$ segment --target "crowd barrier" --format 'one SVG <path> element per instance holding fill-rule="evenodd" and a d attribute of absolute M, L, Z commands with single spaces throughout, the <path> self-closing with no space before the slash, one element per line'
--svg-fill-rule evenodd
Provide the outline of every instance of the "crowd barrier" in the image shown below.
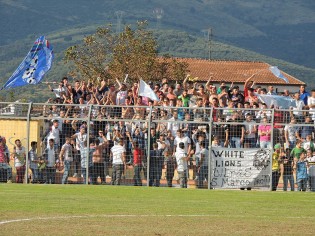
<path fill-rule="evenodd" d="M 82 184 L 114 184 L 144 186 L 191 187 L 213 189 L 222 188 L 245 189 L 259 188 L 264 189 L 271 189 L 272 161 L 273 146 L 279 142 L 284 150 L 293 148 L 298 138 L 306 141 L 314 136 L 306 137 L 307 132 L 314 130 L 313 114 L 309 111 L 288 110 L 188 107 L 110 106 L 104 106 L 81 104 L 66 105 L 41 103 L 0 103 L 0 138 L 7 148 L 4 152 L 9 156 L 13 182 L 57 184 L 65 183 Z M 25 157 L 16 155 L 16 140 L 20 140 L 25 150 Z M 183 152 L 186 158 L 179 162 L 179 143 L 184 143 Z M 121 145 L 126 155 L 117 159 Z M 24 172 L 18 171 L 22 165 Z M 51 139 L 55 140 L 53 144 L 49 144 Z M 53 150 L 55 159 L 51 160 Z"/>

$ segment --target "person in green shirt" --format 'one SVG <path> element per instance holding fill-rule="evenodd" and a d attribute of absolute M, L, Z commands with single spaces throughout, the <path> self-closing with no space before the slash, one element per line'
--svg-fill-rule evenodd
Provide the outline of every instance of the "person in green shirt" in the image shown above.
<path fill-rule="evenodd" d="M 290 156 L 294 158 L 294 163 L 296 163 L 299 159 L 302 152 L 306 152 L 306 151 L 302 146 L 302 142 L 301 140 L 297 140 L 296 145 L 292 150 L 290 154 Z"/>
<path fill-rule="evenodd" d="M 184 90 L 182 94 L 182 95 L 179 96 L 178 99 L 182 100 L 183 106 L 184 107 L 189 107 L 190 97 L 190 95 L 189 95 L 187 90 Z"/>

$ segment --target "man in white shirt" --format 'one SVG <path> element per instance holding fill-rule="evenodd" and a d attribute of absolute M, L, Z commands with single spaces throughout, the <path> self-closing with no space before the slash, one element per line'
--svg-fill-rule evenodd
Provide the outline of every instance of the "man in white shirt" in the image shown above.
<path fill-rule="evenodd" d="M 53 123 L 45 133 L 43 136 L 41 144 L 41 146 L 43 145 L 43 141 L 46 140 L 47 140 L 47 147 L 49 147 L 49 140 L 51 139 L 55 140 L 54 141 L 55 148 L 59 148 L 60 146 L 60 136 L 61 132 L 59 128 L 59 124 L 58 120 L 53 120 Z"/>
<path fill-rule="evenodd" d="M 176 134 L 177 135 L 175 139 L 174 140 L 174 154 L 182 141 L 183 144 L 184 142 L 184 149 L 187 154 L 190 155 L 191 147 L 191 139 L 188 137 L 183 135 L 183 134 L 182 130 L 178 130 Z"/>
<path fill-rule="evenodd" d="M 126 165 L 126 152 L 123 139 L 120 139 L 117 144 L 116 144 L 111 148 L 111 152 L 112 164 L 113 168 L 111 184 L 114 185 L 120 185 L 121 181 L 121 177 L 123 172 L 124 172 Z"/>
<path fill-rule="evenodd" d="M 178 147 L 175 153 L 175 156 L 177 164 L 177 169 L 178 175 L 180 182 L 180 187 L 183 188 L 187 188 L 187 172 L 188 168 L 187 166 L 187 162 L 189 159 L 190 158 L 185 151 L 185 146 L 183 142 L 178 143 Z"/>
<path fill-rule="evenodd" d="M 58 152 L 54 144 L 54 139 L 51 139 L 47 142 L 49 142 L 49 146 L 45 149 L 44 154 L 43 154 L 46 165 L 46 169 L 45 167 L 46 173 L 46 183 L 49 184 L 49 183 L 54 184 L 55 182 L 55 177 L 56 169 L 55 167 L 56 161 L 58 158 Z"/>
<path fill-rule="evenodd" d="M 304 122 L 304 118 L 302 109 L 303 110 L 305 106 L 304 100 L 300 99 L 300 95 L 299 93 L 295 93 L 294 96 L 296 106 L 293 109 L 293 113 L 296 118 L 298 123 L 300 123 Z"/>
<path fill-rule="evenodd" d="M 176 136 L 176 132 L 180 129 L 180 123 L 176 121 L 178 121 L 178 115 L 177 111 L 174 111 L 173 113 L 173 117 L 169 119 L 170 123 L 169 121 L 167 125 L 167 130 L 170 130 L 171 131 L 173 136 Z"/>
<path fill-rule="evenodd" d="M 311 96 L 308 97 L 308 102 L 309 112 L 312 117 L 312 120 L 315 121 L 315 90 L 314 88 L 311 92 Z"/>
<path fill-rule="evenodd" d="M 198 171 L 197 169 L 198 175 L 198 182 L 197 187 L 200 188 L 204 188 L 204 182 L 203 184 L 204 179 L 207 179 L 208 181 L 208 168 L 209 156 L 209 152 L 207 148 L 206 147 L 206 143 L 205 141 L 201 141 L 199 144 L 201 150 L 200 153 L 200 160 L 198 164 Z"/>
<path fill-rule="evenodd" d="M 49 89 L 53 92 L 55 93 L 56 98 L 62 98 L 63 94 L 66 94 L 66 88 L 65 90 L 63 82 L 60 82 L 58 88 L 54 89 L 53 90 L 49 84 L 48 85 Z"/>

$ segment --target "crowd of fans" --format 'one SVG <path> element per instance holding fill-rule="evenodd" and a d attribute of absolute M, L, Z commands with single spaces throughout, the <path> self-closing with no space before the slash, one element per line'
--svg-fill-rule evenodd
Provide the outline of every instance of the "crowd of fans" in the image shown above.
<path fill-rule="evenodd" d="M 222 82 L 218 87 L 214 86 L 210 78 L 205 84 L 194 82 L 188 75 L 182 83 L 174 83 L 165 79 L 160 83 L 149 82 L 149 85 L 160 100 L 155 101 L 139 96 L 139 83 L 123 83 L 118 80 L 110 84 L 106 80 L 98 78 L 95 83 L 76 80 L 72 85 L 66 76 L 57 85 L 49 83 L 47 92 L 54 93 L 55 98 L 50 98 L 42 108 L 42 115 L 46 117 L 47 130 L 42 136 L 42 140 L 32 141 L 29 156 L 29 166 L 32 171 L 32 183 L 55 183 L 56 171 L 63 169 L 62 184 L 68 183 L 68 176 L 81 177 L 92 184 L 106 183 L 106 176 L 109 177 L 109 168 L 112 168 L 111 184 L 120 184 L 129 166 L 133 166 L 134 174 L 134 185 L 142 185 L 141 171 L 145 176 L 149 170 L 149 186 L 160 186 L 162 174 L 170 188 L 177 167 L 178 179 L 181 187 L 187 187 L 188 170 L 193 168 L 193 177 L 197 182 L 197 186 L 201 188 L 208 177 L 209 143 L 214 147 L 245 148 L 269 148 L 273 147 L 278 154 L 274 156 L 273 171 L 284 176 L 285 191 L 292 174 L 299 165 L 301 153 L 308 152 L 306 160 L 314 162 L 314 149 L 315 89 L 308 93 L 303 85 L 292 93 L 287 90 L 277 94 L 272 85 L 265 88 L 255 85 L 252 76 L 246 80 L 243 88 Z M 15 149 L 9 154 L 4 136 L 0 140 L 0 167 L 8 169 L 7 178 L 12 178 L 12 172 L 8 164 L 11 157 L 16 169 L 16 182 L 23 182 L 26 152 L 19 139 L 15 141 Z M 296 105 L 287 110 L 269 110 L 277 107 L 269 107 L 258 98 L 257 94 L 280 95 L 294 98 Z M 212 127 L 211 137 L 209 137 L 209 120 Z M 87 105 L 94 105 L 90 113 Z M 150 152 L 150 160 L 147 164 L 148 152 Z M 42 149 L 41 153 L 36 152 L 38 147 Z M 277 142 L 280 146 L 274 148 Z M 295 151 L 299 148 L 303 151 Z"/>

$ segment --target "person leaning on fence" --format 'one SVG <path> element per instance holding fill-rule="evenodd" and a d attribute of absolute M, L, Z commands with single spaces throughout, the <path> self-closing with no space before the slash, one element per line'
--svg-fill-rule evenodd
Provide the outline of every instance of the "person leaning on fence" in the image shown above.
<path fill-rule="evenodd" d="M 73 162 L 73 148 L 71 144 L 71 139 L 70 137 L 66 137 L 66 141 L 63 145 L 60 152 L 59 156 L 59 160 L 60 162 L 64 167 L 64 171 L 62 179 L 62 184 L 64 184 L 68 183 L 68 177 L 72 162 Z"/>
<path fill-rule="evenodd" d="M 162 149 L 158 149 L 158 143 L 153 143 L 153 150 L 150 150 L 150 156 L 149 175 L 149 186 L 153 186 L 158 187 L 160 186 L 160 179 L 161 179 L 163 163 L 164 159 L 163 155 L 163 151 Z"/>
<path fill-rule="evenodd" d="M 280 156 L 281 152 L 281 146 L 279 143 L 274 146 L 274 152 L 272 155 L 272 191 L 276 191 L 277 190 L 278 182 L 279 184 L 280 172 L 281 168 L 283 167 L 282 164 Z"/>
<path fill-rule="evenodd" d="M 58 159 L 58 151 L 54 144 L 54 139 L 50 139 L 49 142 L 49 146 L 44 150 L 43 157 L 44 161 L 46 164 L 45 170 L 46 174 L 46 184 L 53 184 L 55 183 L 56 167 L 56 162 Z"/>
<path fill-rule="evenodd" d="M 296 164 L 296 175 L 298 187 L 298 191 L 306 191 L 308 175 L 307 173 L 307 169 L 309 165 L 307 160 L 305 159 L 306 157 L 306 153 L 304 150 L 300 155 L 300 157 Z"/>
<path fill-rule="evenodd" d="M 144 157 L 142 150 L 139 147 L 139 143 L 135 141 L 136 142 L 132 142 L 133 154 L 133 158 L 134 176 L 134 186 L 142 186 L 141 174 L 142 166 L 142 161 Z"/>
<path fill-rule="evenodd" d="M 10 183 L 12 182 L 11 177 L 12 179 L 12 168 L 9 164 L 10 161 L 8 148 L 7 147 L 5 143 L 5 138 L 4 140 L 1 136 L 0 139 L 0 171 L 3 171 L 7 173 L 4 173 L 4 176 L 6 176 L 6 179 L 0 180 L 0 182 L 2 181 Z"/>
<path fill-rule="evenodd" d="M 204 140 L 199 142 L 200 152 L 200 160 L 198 164 L 198 170 L 197 168 L 198 178 L 198 182 L 197 187 L 200 188 L 204 188 L 204 182 L 205 178 L 208 182 L 208 169 L 209 153 L 208 149 L 206 147 L 206 141 Z"/>
<path fill-rule="evenodd" d="M 126 168 L 126 151 L 124 145 L 124 140 L 122 139 L 120 139 L 111 149 L 112 167 L 112 177 L 111 184 L 114 185 L 120 185 L 121 181 L 121 178 L 123 173 Z"/>
<path fill-rule="evenodd" d="M 283 182 L 283 191 L 287 191 L 288 183 L 289 181 L 291 191 L 294 191 L 295 187 L 294 185 L 293 166 L 293 158 L 294 157 L 290 156 L 290 149 L 288 148 L 287 147 L 285 151 L 281 156 L 282 161 L 283 165 L 283 170 L 282 174 Z"/>
<path fill-rule="evenodd" d="M 39 182 L 39 158 L 37 156 L 37 142 L 33 141 L 31 143 L 31 149 L 28 154 L 29 156 L 29 161 L 30 165 L 29 166 L 32 172 L 32 183 L 35 183 Z"/>
<path fill-rule="evenodd" d="M 25 165 L 26 151 L 24 146 L 23 148 L 21 141 L 18 139 L 15 140 L 15 145 L 12 153 L 10 157 L 14 159 L 14 165 L 16 169 L 16 183 L 23 183 L 24 178 L 25 174 Z"/>
<path fill-rule="evenodd" d="M 41 146 L 43 146 L 43 143 L 46 139 L 47 141 L 47 148 L 49 145 L 49 140 L 52 139 L 54 140 L 54 144 L 58 149 L 60 146 L 60 136 L 61 132 L 59 128 L 59 123 L 57 119 L 53 120 L 53 124 L 47 129 L 43 136 L 41 140 Z"/>
<path fill-rule="evenodd" d="M 176 149 L 175 156 L 177 164 L 177 169 L 180 185 L 181 188 L 187 188 L 187 177 L 188 175 L 187 170 L 188 172 L 187 162 L 190 158 L 190 156 L 188 156 L 186 151 L 185 150 L 185 145 L 182 141 L 178 144 L 178 148 Z"/>
<path fill-rule="evenodd" d="M 93 156 L 92 160 L 93 164 L 92 179 L 92 184 L 97 184 L 97 179 L 99 176 L 101 180 L 101 184 L 106 184 L 105 169 L 105 159 L 103 153 L 104 147 L 105 149 L 108 145 L 108 141 L 104 135 L 101 137 L 103 138 L 103 142 L 101 144 L 99 139 L 96 139 L 94 140 L 95 144 L 95 151 L 93 152 Z"/>

